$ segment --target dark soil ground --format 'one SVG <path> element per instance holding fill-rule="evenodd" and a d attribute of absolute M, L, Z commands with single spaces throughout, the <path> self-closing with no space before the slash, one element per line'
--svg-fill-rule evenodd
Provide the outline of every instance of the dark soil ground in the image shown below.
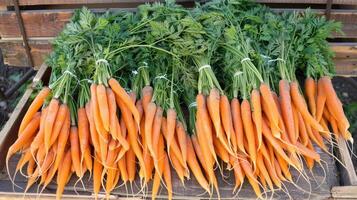
<path fill-rule="evenodd" d="M 24 75 L 28 69 L 26 68 L 13 67 L 9 66 L 5 66 L 0 64 L 0 91 L 4 93 L 6 91 Z M 27 86 L 26 82 L 15 92 L 9 97 L 7 98 L 1 98 L 0 96 L 0 131 L 6 122 L 10 116 L 18 101 L 21 97 Z"/>

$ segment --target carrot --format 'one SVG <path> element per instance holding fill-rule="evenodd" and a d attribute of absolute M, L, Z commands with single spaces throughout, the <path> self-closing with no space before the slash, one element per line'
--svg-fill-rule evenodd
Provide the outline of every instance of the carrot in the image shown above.
<path fill-rule="evenodd" d="M 231 155 L 229 155 L 229 161 L 232 166 L 232 167 L 234 171 L 235 180 L 235 184 L 234 191 L 242 184 L 243 184 L 245 175 L 240 165 L 239 158 L 235 157 Z"/>
<path fill-rule="evenodd" d="M 129 95 L 126 92 L 115 79 L 111 78 L 108 82 L 111 88 L 116 95 L 123 103 L 126 106 L 133 116 L 137 125 L 139 126 L 140 122 L 140 116 L 138 111 L 135 106 L 135 103 L 132 102 Z"/>
<path fill-rule="evenodd" d="M 196 117 L 197 121 L 196 122 L 202 127 L 202 131 L 206 134 L 204 134 L 207 139 L 205 139 L 208 145 L 209 151 L 212 155 L 215 160 L 217 160 L 217 157 L 214 148 L 212 134 L 213 129 L 212 127 L 212 123 L 207 110 L 205 97 L 204 96 L 203 94 L 198 94 L 196 97 L 197 106 L 197 110 Z M 228 148 L 226 147 L 225 147 L 226 149 Z"/>
<path fill-rule="evenodd" d="M 196 179 L 202 188 L 208 192 L 210 195 L 210 190 L 209 185 L 207 182 L 207 181 L 202 172 L 196 156 L 192 142 L 190 137 L 188 137 L 186 141 L 187 145 L 187 163 Z"/>
<path fill-rule="evenodd" d="M 34 159 L 31 157 L 28 163 L 27 168 L 27 174 L 28 176 L 32 176 L 34 171 L 35 165 L 36 164 Z"/>
<path fill-rule="evenodd" d="M 172 198 L 172 188 L 171 171 L 169 162 L 166 152 L 164 155 L 164 165 L 163 172 L 164 178 L 166 185 L 168 193 L 168 199 L 171 200 Z"/>
<path fill-rule="evenodd" d="M 305 123 L 300 113 L 298 113 L 299 130 L 299 137 L 302 143 L 302 144 L 306 146 L 308 143 L 309 138 L 307 137 L 309 137 L 306 129 Z"/>
<path fill-rule="evenodd" d="M 107 172 L 106 183 L 106 187 L 105 192 L 106 190 L 106 194 L 109 198 L 110 193 L 115 187 L 115 181 L 117 174 L 117 172 L 121 173 L 120 172 L 118 169 L 114 168 L 109 168 Z M 119 175 L 120 177 L 120 174 Z"/>
<path fill-rule="evenodd" d="M 31 143 L 30 147 L 30 151 L 31 151 L 33 155 L 34 153 L 39 147 L 39 146 L 43 144 L 44 138 L 44 128 L 46 117 L 47 111 L 47 107 L 43 109 L 42 109 L 40 121 L 40 125 L 39 130 L 34 139 Z"/>
<path fill-rule="evenodd" d="M 112 168 L 114 165 L 114 163 L 118 155 L 119 150 L 120 150 L 119 148 L 115 148 L 117 145 L 117 141 L 113 138 L 112 137 L 109 143 L 108 153 L 106 158 L 105 159 L 103 163 L 105 163 L 104 167 L 105 166 L 107 168 Z M 116 174 L 113 172 L 112 172 L 112 173 Z"/>
<path fill-rule="evenodd" d="M 52 169 L 54 169 L 50 171 L 46 181 L 45 180 L 45 185 L 48 185 L 49 183 L 52 179 L 60 165 L 62 161 L 65 154 L 65 150 L 66 146 L 70 133 L 70 114 L 68 111 L 66 119 L 61 129 L 57 142 L 57 147 L 56 156 Z"/>
<path fill-rule="evenodd" d="M 263 159 L 264 165 L 266 168 L 269 174 L 269 176 L 275 185 L 280 189 L 282 185 L 281 186 L 281 182 L 274 167 L 270 161 L 264 157 Z M 275 161 L 275 158 L 274 159 Z"/>
<path fill-rule="evenodd" d="M 252 169 L 245 157 L 242 157 L 241 160 L 241 165 L 244 172 L 247 176 L 248 180 L 254 191 L 257 196 L 257 197 L 261 197 L 262 194 L 261 193 L 259 186 L 258 181 L 255 175 L 254 174 Z M 263 131 L 264 133 L 264 129 L 263 127 Z"/>
<path fill-rule="evenodd" d="M 198 141 L 197 135 L 191 135 L 191 140 L 194 150 L 195 154 L 197 157 L 202 166 L 202 167 L 207 175 L 208 172 L 208 170 L 202 151 L 200 145 Z"/>
<path fill-rule="evenodd" d="M 140 121 L 141 123 L 143 116 L 144 118 L 144 112 L 143 108 L 142 101 L 140 98 L 138 101 L 136 101 L 135 105 L 139 113 Z M 141 135 L 140 131 L 139 132 Z"/>
<path fill-rule="evenodd" d="M 315 119 L 316 119 L 316 96 L 317 84 L 313 78 L 309 77 L 308 76 L 305 80 L 305 94 L 308 101 L 308 103 L 310 111 Z"/>
<path fill-rule="evenodd" d="M 243 141 L 244 139 L 244 133 L 243 124 L 241 116 L 240 104 L 238 99 L 237 98 L 233 98 L 231 101 L 231 105 L 232 117 L 235 133 L 237 144 L 239 150 L 246 154 L 244 147 Z"/>
<path fill-rule="evenodd" d="M 6 160 L 7 170 L 9 174 L 9 168 L 8 163 L 10 158 L 17 152 L 26 145 L 26 144 L 37 132 L 37 130 L 39 127 L 41 115 L 38 111 L 34 116 L 33 114 L 33 119 L 28 123 L 26 127 L 22 132 L 16 141 L 10 146 L 6 156 Z"/>
<path fill-rule="evenodd" d="M 147 107 L 148 105 L 151 101 L 153 93 L 153 88 L 150 86 L 145 86 L 142 90 L 142 103 L 145 115 L 147 112 Z"/>
<path fill-rule="evenodd" d="M 264 103 L 272 103 L 267 106 L 268 112 L 265 112 L 265 114 L 270 115 L 269 119 L 271 120 L 271 124 L 274 126 L 275 130 L 279 130 L 279 125 L 278 127 L 279 121 L 279 115 L 280 115 L 276 104 L 272 104 L 273 101 L 274 103 L 274 99 L 271 91 L 268 85 L 264 83 L 261 83 L 260 88 L 261 97 L 264 99 L 262 100 L 266 102 Z"/>
<path fill-rule="evenodd" d="M 187 148 L 186 141 L 187 137 L 186 132 L 183 125 L 180 121 L 177 121 L 176 125 L 176 129 L 177 137 L 178 141 L 182 156 L 183 163 L 185 163 L 184 167 L 185 166 L 187 166 L 186 161 L 187 163 Z"/>
<path fill-rule="evenodd" d="M 223 161 L 226 163 L 229 163 L 230 156 L 223 146 L 221 142 L 218 140 L 213 140 L 214 145 L 215 149 L 215 150 L 217 154 L 221 159 Z"/>
<path fill-rule="evenodd" d="M 310 149 L 312 148 L 308 147 L 307 147 L 298 142 L 296 145 L 296 147 L 299 153 L 305 156 L 306 157 L 312 158 L 313 159 L 318 162 L 320 161 L 320 155 L 315 151 Z M 309 147 L 309 143 L 311 143 L 309 140 L 308 145 Z"/>
<path fill-rule="evenodd" d="M 129 144 L 125 137 L 125 136 L 122 132 L 121 128 L 121 124 L 119 124 L 119 121 L 116 117 L 115 121 L 116 125 L 116 127 L 117 135 L 116 133 L 117 138 L 116 138 L 122 146 L 125 151 L 127 151 L 129 148 Z M 125 125 L 125 123 L 122 124 Z"/>
<path fill-rule="evenodd" d="M 109 116 L 109 109 L 107 93 L 105 86 L 102 84 L 98 84 L 96 90 L 96 96 L 99 107 L 99 112 L 104 129 L 108 132 L 109 132 L 110 123 Z"/>
<path fill-rule="evenodd" d="M 98 154 L 97 153 L 94 159 L 93 174 L 93 190 L 95 197 L 95 199 L 97 199 L 99 191 L 100 191 L 101 185 L 101 180 L 103 168 L 103 166 L 100 161 L 99 158 Z"/>
<path fill-rule="evenodd" d="M 224 131 L 226 134 L 229 141 L 232 145 L 234 152 L 237 152 L 238 148 L 237 145 L 237 141 L 235 135 L 232 118 L 232 115 L 229 101 L 226 95 L 221 95 L 219 105 L 220 110 L 220 114 Z"/>
<path fill-rule="evenodd" d="M 260 94 L 258 90 L 254 89 L 251 94 L 251 98 L 252 108 L 253 111 L 252 116 L 255 126 L 257 134 L 258 146 L 257 150 L 258 149 L 259 150 L 262 143 L 262 115 L 261 100 Z"/>
<path fill-rule="evenodd" d="M 184 162 L 182 156 L 179 146 L 176 141 L 175 137 L 173 137 L 173 138 L 170 145 L 170 150 L 167 150 L 167 151 L 169 154 L 169 159 L 170 157 L 170 151 L 174 151 L 173 152 L 181 165 L 184 166 L 185 169 L 187 169 L 187 163 Z M 167 121 L 165 117 L 163 117 L 162 122 L 162 132 L 164 137 L 166 141 L 167 144 L 168 142 L 168 138 Z M 175 123 L 176 125 L 176 122 Z"/>
<path fill-rule="evenodd" d="M 342 127 L 344 127 L 340 129 L 342 133 L 346 132 L 350 126 L 350 125 L 347 118 L 344 113 L 342 104 L 337 95 L 334 89 L 330 78 L 326 76 L 321 78 L 324 87 L 324 91 L 326 96 L 326 104 L 331 114 L 338 122 L 339 128 L 341 124 Z"/>
<path fill-rule="evenodd" d="M 323 84 L 323 79 L 320 78 L 317 83 L 317 89 L 316 106 L 316 117 L 317 121 L 320 121 L 322 117 L 324 108 L 326 103 L 326 96 Z"/>
<path fill-rule="evenodd" d="M 106 94 L 108 102 L 109 120 L 109 131 L 113 138 L 114 137 L 116 140 L 118 136 L 117 137 L 118 132 L 117 129 L 117 125 L 116 121 L 118 121 L 117 114 L 117 108 L 115 98 L 115 96 L 112 90 L 108 88 L 106 90 Z"/>
<path fill-rule="evenodd" d="M 244 130 L 245 134 L 248 144 L 248 154 L 253 163 L 254 166 L 256 166 L 256 143 L 255 139 L 256 135 L 255 136 L 254 130 L 251 113 L 251 109 L 248 100 L 244 99 L 241 104 L 241 112 Z"/>
<path fill-rule="evenodd" d="M 268 126 L 264 119 L 263 122 L 263 132 L 262 132 L 264 136 L 271 145 L 280 156 L 287 162 L 291 165 L 295 167 L 296 167 L 292 161 L 291 161 L 282 148 L 278 142 L 272 135 L 271 131 L 270 131 Z"/>
<path fill-rule="evenodd" d="M 264 161 L 263 155 L 260 153 L 258 153 L 257 158 L 257 168 L 258 168 L 260 173 L 262 177 L 264 177 L 265 180 L 271 190 L 274 190 L 274 188 L 272 180 L 266 167 Z"/>
<path fill-rule="evenodd" d="M 46 152 L 48 152 L 50 148 L 50 141 L 53 128 L 56 118 L 59 107 L 59 100 L 54 98 L 50 101 L 48 108 L 48 111 L 46 117 L 46 119 L 44 127 L 44 133 L 45 131 L 44 138 L 44 144 Z"/>
<path fill-rule="evenodd" d="M 128 129 L 129 142 L 131 147 L 135 154 L 135 155 L 138 159 L 140 166 L 145 166 L 145 161 L 144 163 L 142 151 L 138 143 L 138 139 L 137 141 L 138 136 L 135 124 L 131 114 L 128 109 L 118 96 L 116 96 L 116 100 L 119 107 L 122 112 L 122 116 L 125 123 L 125 127 L 129 128 Z"/>
<path fill-rule="evenodd" d="M 136 169 L 135 166 L 135 154 L 133 149 L 131 148 L 127 151 L 126 155 L 125 160 L 126 158 L 126 166 L 128 175 L 128 179 L 132 184 L 133 180 L 134 182 Z"/>
<path fill-rule="evenodd" d="M 22 120 L 19 128 L 18 135 L 20 135 L 31 121 L 34 116 L 38 110 L 39 110 L 50 93 L 52 91 L 47 87 L 43 87 L 31 104 L 27 110 Z"/>
<path fill-rule="evenodd" d="M 297 141 L 299 137 L 300 133 L 299 135 L 299 116 L 298 116 L 299 114 L 294 104 L 292 104 L 293 117 L 294 125 L 295 135 L 294 133 L 295 137 L 294 140 Z"/>
<path fill-rule="evenodd" d="M 153 157 L 155 163 L 155 158 L 156 160 L 153 144 L 153 137 L 152 139 L 153 134 L 152 130 L 155 117 L 155 115 L 157 108 L 156 104 L 152 102 L 150 102 L 147 106 L 147 110 L 145 118 L 145 140 L 149 151 Z"/>
<path fill-rule="evenodd" d="M 186 173 L 184 168 L 179 162 L 174 153 L 170 152 L 171 156 L 170 155 L 171 159 L 171 163 L 177 174 L 183 185 L 184 185 L 184 178 Z"/>
<path fill-rule="evenodd" d="M 288 163 L 278 154 L 277 153 L 276 157 L 280 167 L 281 167 L 281 169 L 285 177 L 286 178 L 291 182 L 292 182 L 292 178 L 289 168 Z"/>
<path fill-rule="evenodd" d="M 289 82 L 286 80 L 280 80 L 279 83 L 279 89 L 280 99 L 281 111 L 284 123 L 290 140 L 292 144 L 296 144 L 296 138 L 295 133 L 293 111 L 292 104 L 292 100 L 290 95 L 290 91 Z"/>
<path fill-rule="evenodd" d="M 126 183 L 128 180 L 128 175 L 126 163 L 127 163 L 126 160 L 126 156 L 122 157 L 118 162 L 118 167 L 120 171 L 121 177 L 124 183 Z"/>
<path fill-rule="evenodd" d="M 143 147 L 143 158 L 146 165 L 142 166 L 141 167 L 140 173 L 139 173 L 141 177 L 145 177 L 144 174 L 144 169 L 146 172 L 146 176 L 145 183 L 149 183 L 148 182 L 152 177 L 152 172 L 154 168 L 154 166 L 152 158 L 146 144 L 145 136 L 145 132 L 144 128 L 145 124 L 145 120 L 146 119 L 142 118 L 141 125 L 140 127 L 142 131 L 141 134 L 141 143 Z"/>
<path fill-rule="evenodd" d="M 91 84 L 90 91 L 91 89 L 91 107 L 90 111 L 93 116 L 93 120 L 98 134 L 99 134 L 98 141 L 102 155 L 101 156 L 105 158 L 106 156 L 105 150 L 103 144 L 108 142 L 107 133 L 107 132 L 105 129 L 100 115 L 99 104 L 97 97 L 97 85 L 95 84 Z"/>
<path fill-rule="evenodd" d="M 167 127 L 166 128 L 167 132 L 166 141 L 167 147 L 167 151 L 169 154 L 169 158 L 170 156 L 170 147 L 174 137 L 175 132 L 176 122 L 177 114 L 175 110 L 171 108 L 170 107 L 167 111 L 167 118 L 166 122 Z"/>
<path fill-rule="evenodd" d="M 89 142 L 90 137 L 89 128 L 89 124 L 85 109 L 86 108 L 80 108 L 77 110 L 78 120 L 78 134 L 81 154 L 81 164 L 83 160 L 83 158 L 85 162 L 87 167 L 90 172 L 92 171 L 92 161 Z"/>
<path fill-rule="evenodd" d="M 150 199 L 155 200 L 160 187 L 160 183 L 161 177 L 159 173 L 160 173 L 160 172 L 156 170 L 155 173 L 153 182 L 152 187 L 151 196 L 152 198 Z"/>
<path fill-rule="evenodd" d="M 70 150 L 68 150 L 63 159 L 61 168 L 60 173 L 58 176 L 57 182 L 56 199 L 61 199 L 61 197 L 68 179 L 71 172 L 71 167 L 72 163 L 71 154 Z"/>
<path fill-rule="evenodd" d="M 56 141 L 59 134 L 62 126 L 64 123 L 65 119 L 67 115 L 67 112 L 69 112 L 68 106 L 65 104 L 61 104 L 58 110 L 57 116 L 56 117 L 55 122 L 53 126 L 53 130 L 50 137 L 50 146 Z"/>
<path fill-rule="evenodd" d="M 275 96 L 273 96 L 273 101 L 274 101 L 276 106 L 278 109 L 279 116 L 277 116 L 278 118 L 278 122 L 279 122 L 277 126 L 272 123 L 274 123 L 272 119 L 270 118 L 272 117 L 270 112 L 268 103 L 262 98 L 261 99 L 261 103 L 263 112 L 265 116 L 268 120 L 271 130 L 272 133 L 275 138 L 281 138 L 281 132 L 286 132 L 283 130 L 279 130 L 283 128 L 282 127 L 285 129 L 284 123 L 283 122 L 281 118 L 282 118 L 280 113 L 281 113 L 279 105 L 278 97 L 277 96 L 275 100 Z"/>
<path fill-rule="evenodd" d="M 297 82 L 291 82 L 290 84 L 290 88 L 292 100 L 297 109 L 301 114 L 304 119 L 305 123 L 308 123 L 313 128 L 320 132 L 323 131 L 323 127 L 312 117 L 308 110 L 304 99 L 301 95 L 299 91 L 298 84 Z"/>
<path fill-rule="evenodd" d="M 93 114 L 91 111 L 91 101 L 90 101 L 86 104 L 85 108 L 86 110 L 86 114 L 88 118 L 90 132 L 90 136 L 92 143 L 93 146 L 95 151 L 99 153 L 100 153 L 99 135 L 98 134 L 95 125 Z"/>
<path fill-rule="evenodd" d="M 78 131 L 77 127 L 72 126 L 70 130 L 70 143 L 71 147 L 70 148 L 72 161 L 74 166 L 75 171 L 78 177 L 81 177 L 81 165 L 82 167 L 80 160 L 80 149 L 79 144 Z"/>
<path fill-rule="evenodd" d="M 157 169 L 157 164 L 159 158 L 158 157 L 158 150 L 159 146 L 157 144 L 159 143 L 159 139 L 161 134 L 161 125 L 162 121 L 163 109 L 159 106 L 158 105 L 155 114 L 155 115 L 152 126 L 152 140 L 153 152 L 152 156 L 154 160 L 154 165 Z"/>
<path fill-rule="evenodd" d="M 312 158 L 308 156 L 304 156 L 307 167 L 308 167 L 311 171 L 314 165 L 315 160 Z M 309 139 L 307 146 L 307 148 L 313 152 L 316 152 L 310 140 Z"/>
<path fill-rule="evenodd" d="M 234 153 L 231 149 L 230 144 L 230 135 L 225 135 L 222 127 L 220 113 L 220 94 L 218 90 L 218 89 L 213 88 L 215 89 L 211 89 L 209 96 L 207 98 L 207 105 L 208 111 L 213 123 L 216 134 L 216 135 L 230 154 L 234 155 Z"/>

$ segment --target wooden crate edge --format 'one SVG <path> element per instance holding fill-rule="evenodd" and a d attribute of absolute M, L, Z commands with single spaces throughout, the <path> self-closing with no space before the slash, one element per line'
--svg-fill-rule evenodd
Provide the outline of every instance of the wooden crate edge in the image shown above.
<path fill-rule="evenodd" d="M 43 64 L 36 74 L 35 77 L 34 82 L 27 89 L 20 100 L 19 101 L 11 115 L 9 119 L 4 126 L 0 133 L 0 170 L 4 167 L 5 163 L 5 159 L 8 149 L 13 142 L 14 142 L 17 137 L 17 128 L 19 125 L 21 121 L 20 121 L 24 115 L 26 111 L 26 106 L 29 102 L 30 97 L 33 92 L 35 87 L 38 83 L 44 76 L 46 71 L 48 70 L 48 66 L 45 64 Z"/>

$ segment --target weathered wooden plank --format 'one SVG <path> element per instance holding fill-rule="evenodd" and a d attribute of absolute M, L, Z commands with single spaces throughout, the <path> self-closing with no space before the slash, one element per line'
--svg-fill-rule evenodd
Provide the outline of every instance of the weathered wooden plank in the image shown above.
<path fill-rule="evenodd" d="M 344 165 L 345 166 L 341 166 L 341 171 L 340 169 L 341 175 L 341 181 L 342 181 L 344 185 L 350 185 L 357 186 L 357 177 L 354 166 L 351 159 L 350 150 L 347 146 L 348 145 L 346 141 L 342 138 L 340 136 L 337 141 L 338 145 L 339 151 L 338 150 L 339 157 Z M 357 190 L 356 193 L 357 195 Z"/>
<path fill-rule="evenodd" d="M 19 0 L 19 5 L 23 6 L 46 5 L 73 5 L 94 4 L 122 4 L 127 3 L 142 4 L 148 2 L 164 2 L 164 0 L 68 0 L 64 1 L 56 0 Z M 11 0 L 0 0 L 0 5 L 13 6 L 13 1 Z M 194 0 L 176 0 L 176 2 L 180 3 L 185 2 L 194 2 Z"/>
<path fill-rule="evenodd" d="M 331 189 L 331 196 L 335 199 L 357 199 L 357 186 L 336 186 Z"/>
<path fill-rule="evenodd" d="M 335 59 L 334 61 L 336 68 L 336 73 L 341 76 L 356 76 L 357 74 L 357 59 Z"/>
<path fill-rule="evenodd" d="M 357 58 L 357 43 L 349 42 L 351 43 L 333 42 L 331 43 L 330 43 L 332 51 L 334 51 L 335 55 L 335 59 L 346 59 Z"/>
<path fill-rule="evenodd" d="M 276 3 L 293 4 L 325 4 L 328 2 L 325 0 L 256 0 L 257 2 L 262 3 Z M 333 0 L 333 4 L 346 5 L 357 5 L 357 1 L 353 0 Z"/>
<path fill-rule="evenodd" d="M 29 66 L 27 57 L 24 46 L 23 45 L 21 39 L 20 41 L 14 42 L 0 42 L 0 47 L 2 50 L 4 61 L 7 64 L 15 66 L 25 66 L 25 67 Z M 50 53 L 51 49 L 51 44 L 47 41 L 35 41 L 37 42 L 30 41 L 29 43 L 31 50 L 31 54 L 33 58 L 35 68 L 37 69 L 40 67 L 44 60 L 46 56 Z"/>
<path fill-rule="evenodd" d="M 61 31 L 64 26 L 70 19 L 73 13 L 73 9 L 61 9 L 57 10 L 30 10 L 22 11 L 22 16 L 24 21 L 25 27 L 26 32 L 28 37 L 54 37 Z M 331 19 L 338 21 L 342 21 L 344 34 L 337 34 L 333 37 L 340 38 L 357 38 L 357 20 L 355 20 L 357 17 L 357 10 L 332 10 L 331 15 Z M 0 38 L 8 38 L 21 37 L 20 31 L 16 19 L 16 15 L 14 11 L 0 11 Z M 272 9 L 275 11 L 280 12 L 285 10 L 288 11 L 302 11 L 302 9 Z M 103 12 L 108 9 L 95 9 L 94 12 Z M 324 11 L 320 9 L 315 9 L 316 12 L 322 15 Z M 109 9 L 114 11 L 120 9 L 117 8 L 113 9 Z"/>
<path fill-rule="evenodd" d="M 56 0 L 19 0 L 19 5 L 25 6 L 32 5 L 66 5 L 89 4 L 98 4 L 119 3 L 140 3 L 151 2 L 160 1 L 158 0 L 68 0 L 64 1 Z M 326 0 L 312 0 L 314 1 L 308 0 L 257 0 L 257 2 L 262 3 L 273 3 L 296 4 L 326 4 Z M 357 5 L 357 2 L 354 0 L 334 0 L 333 2 L 334 4 L 345 5 Z M 12 6 L 13 4 L 12 0 L 0 0 L 0 5 Z M 178 2 L 192 2 L 195 0 L 175 0 Z"/>

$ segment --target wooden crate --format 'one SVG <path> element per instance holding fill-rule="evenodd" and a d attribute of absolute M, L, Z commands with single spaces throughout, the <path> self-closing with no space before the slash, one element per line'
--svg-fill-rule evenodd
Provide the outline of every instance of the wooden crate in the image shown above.
<path fill-rule="evenodd" d="M 31 86 L 28 88 L 16 107 L 9 120 L 0 133 L 0 171 L 6 162 L 4 162 L 8 147 L 12 144 L 17 137 L 17 132 L 20 122 L 30 103 L 30 97 L 33 92 L 36 85 L 40 81 L 47 83 L 49 78 L 50 73 L 46 65 L 42 65 L 38 71 Z M 330 188 L 339 185 L 337 174 L 338 170 L 332 157 L 328 154 L 317 148 L 322 160 L 326 161 L 325 169 L 327 173 L 325 174 L 323 170 L 319 167 L 313 168 L 313 177 L 307 169 L 308 176 L 316 179 L 318 183 L 323 183 L 320 187 L 316 188 L 316 184 L 312 179 L 311 184 L 312 192 L 311 196 L 299 190 L 290 184 L 286 183 L 287 188 L 294 199 L 327 199 L 331 197 Z M 172 169 L 173 179 L 174 197 L 177 199 L 194 199 L 209 198 L 209 196 L 205 195 L 193 177 L 189 181 L 185 182 L 184 188 L 175 173 Z M 23 199 L 24 195 L 21 190 L 12 191 L 12 187 L 4 168 L 0 175 L 0 199 Z M 74 199 L 72 198 L 85 199 L 93 196 L 89 191 L 92 187 L 91 182 L 87 182 L 88 178 L 86 176 L 83 180 L 88 191 L 78 188 L 79 196 L 74 195 L 73 189 L 73 185 L 75 181 L 73 178 L 67 186 L 64 199 Z M 227 198 L 233 198 L 232 191 L 234 175 L 225 171 L 225 176 L 230 177 L 223 181 L 218 171 L 217 176 L 219 180 L 220 190 L 222 197 Z M 339 156 L 344 164 L 351 167 L 351 159 L 346 147 L 344 141 L 339 141 L 338 146 L 339 152 Z M 144 197 L 140 194 L 134 197 L 127 193 L 124 186 L 113 191 L 110 199 L 115 199 L 127 197 L 127 194 L 130 199 L 136 199 Z M 255 195 L 246 180 L 238 197 L 250 199 L 255 199 Z M 40 197 L 42 199 L 55 199 L 54 195 L 56 184 L 50 184 Z M 292 172 L 294 179 L 298 185 L 308 191 L 307 183 L 301 178 L 297 181 L 298 172 L 293 170 Z M 26 194 L 26 198 L 32 199 L 36 198 L 36 186 Z M 345 171 L 344 177 L 353 181 L 355 176 L 354 171 Z M 26 185 L 26 179 L 18 176 L 15 183 L 21 187 Z M 19 156 L 17 154 L 10 162 L 10 167 L 12 174 Z M 287 197 L 283 193 L 278 191 L 275 197 L 279 199 L 286 199 Z M 164 188 L 158 197 L 165 199 L 166 195 Z M 139 179 L 132 185 L 140 185 Z M 139 193 L 138 189 L 134 187 L 134 193 Z M 334 188 L 340 191 L 346 188 Z M 129 193 L 132 193 L 129 185 Z M 336 195 L 336 192 L 331 194 Z"/>
<path fill-rule="evenodd" d="M 135 9 L 137 5 L 147 2 L 153 2 L 156 0 L 105 0 L 101 1 L 97 0 L 69 0 L 65 1 L 51 0 L 19 0 L 19 4 L 23 10 L 22 15 L 24 22 L 35 67 L 38 69 L 46 56 L 51 50 L 51 41 L 60 31 L 63 27 L 70 19 L 75 8 L 79 8 L 84 5 L 97 12 L 103 12 L 109 9 L 113 10 L 124 9 Z M 337 67 L 337 74 L 345 76 L 357 75 L 357 19 L 357 0 L 333 0 L 333 6 L 331 12 L 331 19 L 342 22 L 344 34 L 335 34 L 331 44 L 332 49 L 336 52 L 335 62 Z M 12 0 L 0 0 L 0 48 L 2 49 L 4 58 L 6 64 L 18 66 L 29 66 L 15 14 Z M 326 0 L 257 0 L 257 2 L 265 4 L 271 7 L 277 12 L 286 11 L 303 10 L 302 8 L 312 7 L 314 11 L 322 15 L 325 13 Z M 194 0 L 177 0 L 177 2 L 191 8 L 194 4 Z"/>

